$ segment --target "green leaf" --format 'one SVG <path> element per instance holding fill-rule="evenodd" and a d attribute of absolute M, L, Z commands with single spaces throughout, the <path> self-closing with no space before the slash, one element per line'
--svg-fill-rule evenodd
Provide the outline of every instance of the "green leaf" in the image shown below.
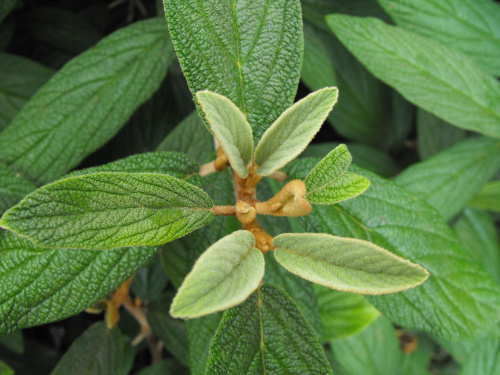
<path fill-rule="evenodd" d="M 309 95 L 298 102 L 281 114 L 281 115 L 265 133 L 255 149 L 254 163 L 258 166 L 257 174 L 261 176 L 266 176 L 281 168 L 300 154 L 311 141 L 318 131 L 336 102 L 338 95 L 338 89 L 329 87 L 319 90 Z"/>
<path fill-rule="evenodd" d="M 461 141 L 465 140 L 466 136 L 466 131 L 462 129 L 453 126 L 433 115 L 421 109 L 418 109 L 417 114 L 418 151 L 419 151 L 420 158 L 424 160 L 452 146 Z"/>
<path fill-rule="evenodd" d="M 40 89 L 22 109 L 11 123 L 0 135 L 0 160 L 23 173 L 38 184 L 50 182 L 75 167 L 89 154 L 100 147 L 116 134 L 136 109 L 154 93 L 164 79 L 168 63 L 173 56 L 173 50 L 168 38 L 165 22 L 160 19 L 153 19 L 145 21 L 137 22 L 128 27 L 121 29 L 104 39 L 94 47 L 71 61 Z"/>
<path fill-rule="evenodd" d="M 54 72 L 51 70 L 35 62 L 25 58 L 5 53 L 0 53 L 0 131 L 4 130 L 24 105 L 35 93 L 39 88 L 47 82 Z"/>
<path fill-rule="evenodd" d="M 304 231 L 326 233 L 367 240 L 423 266 L 430 272 L 428 280 L 421 286 L 401 293 L 367 297 L 371 303 L 392 321 L 401 326 L 423 330 L 432 333 L 435 337 L 454 338 L 464 338 L 471 337 L 493 325 L 498 319 L 498 311 L 500 304 L 500 288 L 493 278 L 479 265 L 474 261 L 439 214 L 427 203 L 391 182 L 355 166 L 351 166 L 353 172 L 361 174 L 371 181 L 371 188 L 356 199 L 343 202 L 333 206 L 314 206 L 312 213 L 303 219 Z"/>
<path fill-rule="evenodd" d="M 179 289 L 170 310 L 172 316 L 183 318 L 194 318 L 230 308 L 243 302 L 258 286 L 264 275 L 264 259 L 262 253 L 255 248 L 255 240 L 253 234 L 247 231 L 237 231 L 218 241 L 213 245 L 199 258 Z"/>
<path fill-rule="evenodd" d="M 149 301 L 160 296 L 167 285 L 168 281 L 160 261 L 159 257 L 154 257 L 146 266 L 142 268 L 136 273 L 130 286 L 130 289 L 134 295 L 144 301 Z M 150 313 L 150 305 L 148 305 L 148 310 Z"/>
<path fill-rule="evenodd" d="M 195 0 L 178 1 L 174 0 L 165 0 L 165 11 L 174 44 L 193 96 L 200 90 L 209 90 L 225 96 L 238 106 L 246 116 L 253 130 L 255 142 L 282 112 L 292 104 L 297 88 L 301 67 L 303 48 L 302 23 L 299 0 L 279 0 L 275 1 L 263 0 L 226 1 L 218 3 L 208 3 Z"/>
<path fill-rule="evenodd" d="M 16 28 L 16 24 L 14 18 L 9 18 L 6 22 L 2 23 L 0 23 L 0 51 L 4 51 L 8 46 L 11 41 L 14 34 Z"/>
<path fill-rule="evenodd" d="M 22 202 L 5 213 L 0 221 L 0 225 L 22 235 L 43 246 L 58 248 L 110 249 L 125 246 L 145 245 L 150 246 L 162 244 L 183 236 L 211 222 L 215 216 L 212 211 L 213 203 L 208 195 L 194 185 L 167 175 L 148 173 L 101 172 L 92 174 L 67 178 L 45 186 L 28 195 Z"/>
<path fill-rule="evenodd" d="M 23 328 L 44 324 L 71 316 L 80 312 L 107 295 L 131 276 L 156 253 L 156 248 L 143 247 L 105 251 L 75 250 L 68 249 L 60 250 L 52 250 L 36 247 L 32 242 L 17 236 L 7 231 L 0 231 L 0 319 L 2 323 L 0 330 L 0 337 Z"/>
<path fill-rule="evenodd" d="M 401 258 L 382 248 L 369 242 L 355 239 L 337 237 L 326 234 L 317 234 L 305 233 L 303 234 L 281 234 L 273 239 L 273 244 L 276 248 L 275 253 L 276 260 L 289 271 L 312 282 L 337 290 L 362 294 L 369 294 L 373 295 L 398 292 L 422 284 L 429 276 L 427 271 L 418 265 Z"/>
<path fill-rule="evenodd" d="M 207 374 L 215 375 L 222 374 L 264 374 L 268 375 L 289 374 L 333 374 L 320 345 L 310 326 L 296 304 L 279 288 L 269 284 L 264 284 L 250 296 L 246 302 L 226 312 L 223 317 L 211 347 L 209 361 L 207 367 Z"/>
<path fill-rule="evenodd" d="M 190 373 L 188 369 L 183 366 L 178 362 L 171 358 L 166 359 L 160 362 L 144 368 L 140 371 L 133 375 L 189 375 Z"/>
<path fill-rule="evenodd" d="M 426 336 L 421 334 L 417 335 L 410 333 L 417 341 L 417 346 L 414 351 L 407 353 L 403 353 L 399 368 L 398 374 L 411 375 L 433 375 L 429 370 L 435 349 L 435 343 Z M 400 343 L 404 341 L 400 338 Z"/>
<path fill-rule="evenodd" d="M 475 138 L 466 140 L 450 148 L 445 150 L 422 162 L 412 165 L 394 179 L 397 183 L 429 203 L 442 215 L 445 220 L 449 220 L 463 209 L 474 195 L 490 180 L 500 167 L 500 141 L 484 138 Z"/>
<path fill-rule="evenodd" d="M 0 337 L 0 345 L 5 347 L 17 354 L 23 354 L 24 352 L 24 339 L 23 335 L 21 331 L 18 331 L 4 337 Z"/>
<path fill-rule="evenodd" d="M 51 373 L 51 375 L 65 375 L 70 374 L 74 375 L 97 374 L 122 375 L 127 374 L 131 370 L 124 371 L 123 366 L 127 360 L 125 357 L 126 353 L 127 339 L 121 333 L 117 326 L 110 330 L 106 326 L 105 322 L 102 321 L 94 324 L 79 337 L 71 346 L 58 363 L 56 367 Z"/>
<path fill-rule="evenodd" d="M 398 366 L 402 356 L 394 327 L 387 318 L 381 317 L 370 326 L 356 335 L 340 340 L 330 342 L 335 358 L 340 364 L 347 375 L 399 375 Z"/>
<path fill-rule="evenodd" d="M 0 5 L 0 22 L 1 24 L 4 19 L 11 11 L 14 7 L 17 1 L 18 0 L 1 0 Z"/>
<path fill-rule="evenodd" d="M 346 146 L 340 145 L 329 153 L 326 157 L 321 160 L 316 166 L 307 176 L 305 180 L 307 191 L 306 197 L 309 202 L 315 204 L 333 204 L 353 198 L 362 193 L 369 187 L 369 181 L 362 176 L 347 172 L 347 170 L 351 162 L 352 158 Z"/>
<path fill-rule="evenodd" d="M 0 213 L 4 213 L 8 209 L 15 205 L 36 188 L 31 182 L 27 180 L 4 164 L 0 162 Z"/>
<path fill-rule="evenodd" d="M 494 75 L 500 76 L 500 27 L 500 7 L 492 0 L 451 0 L 444 3 L 438 0 L 425 0 L 417 2 L 409 0 L 378 0 L 379 3 L 397 24 L 404 28 L 425 36 L 442 42 L 449 46 L 466 54 L 485 70 Z"/>
<path fill-rule="evenodd" d="M 251 160 L 253 155 L 253 142 L 252 129 L 248 123 L 245 116 L 236 105 L 224 96 L 208 91 L 200 91 L 195 95 L 199 102 L 212 131 L 217 139 L 228 158 L 232 168 L 243 178 L 247 177 L 249 173 L 247 167 Z"/>
<path fill-rule="evenodd" d="M 469 202 L 469 205 L 473 207 L 485 210 L 488 210 L 496 212 L 500 212 L 500 180 L 487 183 Z"/>
<path fill-rule="evenodd" d="M 474 344 L 476 344 L 470 354 L 464 362 L 459 375 L 474 375 L 478 374 L 485 375 L 494 375 L 500 373 L 500 336 L 496 335 L 492 335 L 483 340 L 479 340 Z"/>
<path fill-rule="evenodd" d="M 220 321 L 222 317 L 222 313 L 215 313 L 195 319 L 186 320 L 185 323 L 187 330 L 188 336 L 190 371 L 191 375 L 206 375 L 206 368 L 209 355 L 210 346 L 216 333 Z"/>
<path fill-rule="evenodd" d="M 14 372 L 7 364 L 0 360 L 0 375 L 14 375 Z"/>
<path fill-rule="evenodd" d="M 494 137 L 500 137 L 500 83 L 495 79 L 483 71 L 464 55 L 442 44 L 394 26 L 390 26 L 379 20 L 371 18 L 361 18 L 342 15 L 329 15 L 326 21 L 341 41 L 375 76 L 396 89 L 409 101 L 456 126 L 475 131 Z"/>
<path fill-rule="evenodd" d="M 322 327 L 324 334 L 324 340 L 329 341 L 343 338 L 354 334 L 362 330 L 373 322 L 381 313 L 376 309 L 361 295 L 336 291 L 329 288 L 318 285 L 314 285 L 314 289 L 318 303 Z"/>

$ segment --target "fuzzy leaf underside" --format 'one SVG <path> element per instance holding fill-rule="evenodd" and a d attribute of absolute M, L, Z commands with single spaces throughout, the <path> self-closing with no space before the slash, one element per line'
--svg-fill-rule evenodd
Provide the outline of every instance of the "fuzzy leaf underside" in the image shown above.
<path fill-rule="evenodd" d="M 183 236 L 211 222 L 215 216 L 211 210 L 213 203 L 207 194 L 192 184 L 167 175 L 147 173 L 100 172 L 92 174 L 67 178 L 45 186 L 28 195 L 22 202 L 5 213 L 0 221 L 0 225 L 24 236 L 45 247 L 62 248 L 108 249 L 120 247 L 141 245 L 152 246 L 162 244 Z"/>

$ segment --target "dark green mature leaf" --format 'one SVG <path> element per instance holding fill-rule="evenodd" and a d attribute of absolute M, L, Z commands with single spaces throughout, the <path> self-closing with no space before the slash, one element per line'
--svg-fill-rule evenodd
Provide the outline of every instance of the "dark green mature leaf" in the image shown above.
<path fill-rule="evenodd" d="M 418 149 L 420 158 L 424 160 L 450 147 L 466 138 L 466 131 L 462 129 L 453 126 L 433 115 L 432 114 L 421 109 L 418 109 L 417 114 Z"/>
<path fill-rule="evenodd" d="M 299 0 L 253 0 L 212 2 L 165 0 L 165 10 L 173 42 L 193 95 L 200 90 L 209 90 L 225 96 L 238 106 L 246 116 L 254 131 L 254 140 L 258 141 L 264 132 L 293 101 L 296 91 L 300 73 L 303 48 L 302 25 L 300 5 Z"/>
<path fill-rule="evenodd" d="M 37 188 L 30 182 L 4 164 L 0 162 L 0 213 L 2 213 L 16 204 L 28 194 Z"/>
<path fill-rule="evenodd" d="M 500 373 L 500 335 L 492 335 L 482 340 L 478 340 L 465 361 L 459 374 L 462 375 L 475 375 L 479 374 L 484 375 L 494 375 Z"/>
<path fill-rule="evenodd" d="M 133 375 L 189 375 L 190 371 L 185 367 L 181 364 L 175 360 L 170 358 L 161 362 L 144 368 L 140 371 Z"/>
<path fill-rule="evenodd" d="M 353 171 L 367 177 L 371 182 L 371 187 L 362 195 L 355 199 L 332 206 L 315 206 L 312 213 L 305 218 L 305 231 L 310 232 L 328 233 L 367 240 L 421 265 L 429 271 L 430 277 L 423 285 L 405 292 L 381 296 L 372 296 L 368 299 L 385 315 L 392 321 L 402 326 L 420 329 L 430 332 L 439 337 L 451 338 L 470 337 L 492 325 L 498 320 L 498 309 L 500 305 L 500 297 L 499 286 L 489 274 L 473 260 L 438 213 L 424 201 L 419 199 L 393 183 L 352 165 Z"/>
<path fill-rule="evenodd" d="M 167 278 L 164 272 L 158 255 L 136 273 L 130 286 L 132 293 L 144 301 L 149 301 L 161 295 L 168 282 Z"/>
<path fill-rule="evenodd" d="M 53 74 L 53 71 L 33 61 L 17 56 L 5 53 L 0 53 L 0 131 L 6 128 L 19 111 L 41 86 L 46 83 Z"/>
<path fill-rule="evenodd" d="M 191 375 L 206 375 L 206 367 L 209 355 L 210 347 L 222 317 L 222 313 L 216 313 L 199 318 L 185 321 L 185 325 L 187 329 L 188 336 L 190 371 Z"/>
<path fill-rule="evenodd" d="M 24 350 L 24 339 L 23 335 L 21 331 L 18 331 L 13 333 L 6 336 L 0 337 L 0 345 L 5 347 L 17 354 L 23 354 Z"/>
<path fill-rule="evenodd" d="M 479 192 L 486 182 L 490 180 L 500 167 L 500 141 L 486 138 L 475 138 L 466 140 L 437 154 L 425 161 L 412 165 L 395 178 L 396 182 L 420 198 L 424 199 L 436 209 L 447 221 L 462 210 L 474 195 Z"/>
<path fill-rule="evenodd" d="M 14 375 L 14 372 L 7 364 L 0 360 L 0 375 Z"/>
<path fill-rule="evenodd" d="M 411 0 L 378 0 L 379 3 L 397 24 L 402 27 L 427 37 L 435 39 L 470 56 L 484 69 L 493 75 L 500 76 L 500 22 L 500 6 L 491 0 L 453 0 L 444 2 L 437 0 L 425 0 L 416 2 Z"/>
<path fill-rule="evenodd" d="M 124 375 L 129 373 L 132 363 L 128 366 L 123 366 L 128 362 L 126 355 L 130 354 L 127 349 L 128 346 L 126 337 L 122 335 L 118 328 L 108 329 L 104 321 L 102 321 L 94 324 L 79 337 L 71 346 L 51 373 L 51 375 L 65 375 L 69 374 L 76 375 L 94 374 L 99 375 Z"/>
<path fill-rule="evenodd" d="M 80 312 L 108 294 L 131 276 L 155 254 L 156 248 L 143 247 L 103 251 L 77 250 L 50 250 L 37 247 L 31 242 L 6 231 L 0 231 L 0 319 L 2 323 L 0 330 L 2 336 L 23 328 L 47 323 L 68 317 Z"/>
<path fill-rule="evenodd" d="M 2 51 L 6 49 L 11 41 L 16 28 L 16 24 L 14 20 L 14 18 L 9 18 L 6 22 L 2 23 L 0 23 L 0 51 Z"/>
<path fill-rule="evenodd" d="M 4 19 L 10 12 L 14 7 L 17 1 L 18 0 L 1 0 L 0 3 L 0 24 Z"/>
<path fill-rule="evenodd" d="M 200 189 L 189 183 L 167 175 L 147 173 L 100 172 L 91 174 L 67 178 L 45 186 L 28 195 L 22 202 L 5 213 L 0 220 L 0 226 L 13 231 L 43 246 L 57 248 L 113 249 L 118 247 L 143 245 L 150 246 L 163 244 L 183 236 L 211 222 L 214 218 L 213 203 L 209 196 Z"/>
<path fill-rule="evenodd" d="M 228 310 L 224 315 L 210 350 L 210 356 L 207 368 L 207 374 L 266 374 L 271 375 L 284 374 L 333 374 L 323 351 L 311 327 L 298 307 L 281 289 L 270 284 L 263 284 L 247 301 L 235 308 Z"/>
<path fill-rule="evenodd" d="M 379 20 L 371 18 L 361 18 L 342 15 L 328 15 L 327 20 L 329 25 L 343 43 L 374 75 L 400 92 L 406 99 L 456 126 L 476 131 L 494 137 L 500 137 L 500 83 L 495 79 L 483 71 L 464 55 L 442 44 L 397 27 L 390 26 Z"/>
<path fill-rule="evenodd" d="M 489 183 L 484 186 L 478 194 L 473 197 L 469 203 L 469 205 L 473 207 L 496 212 L 500 212 L 500 179 Z"/>
<path fill-rule="evenodd" d="M 86 156 L 112 138 L 140 104 L 144 102 L 158 88 L 166 73 L 167 65 L 173 54 L 172 47 L 169 41 L 165 22 L 160 19 L 154 19 L 137 22 L 126 28 L 121 29 L 104 39 L 97 45 L 73 60 L 57 73 L 23 108 L 5 131 L 0 134 L 0 160 L 40 184 L 46 183 L 53 180 L 77 165 Z"/>

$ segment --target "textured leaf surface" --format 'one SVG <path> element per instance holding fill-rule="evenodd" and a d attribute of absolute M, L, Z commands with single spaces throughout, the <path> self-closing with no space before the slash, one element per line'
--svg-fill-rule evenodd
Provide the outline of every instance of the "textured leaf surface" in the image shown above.
<path fill-rule="evenodd" d="M 25 58 L 5 53 L 0 53 L 0 131 L 6 128 L 19 111 L 41 86 L 45 84 L 53 74 L 53 71 L 35 62 Z"/>
<path fill-rule="evenodd" d="M 421 265 L 429 271 L 430 277 L 422 286 L 403 292 L 390 295 L 368 297 L 370 302 L 392 321 L 404 327 L 421 329 L 432 333 L 436 336 L 448 338 L 471 337 L 490 326 L 498 320 L 498 308 L 500 304 L 498 283 L 473 260 L 438 213 L 424 201 L 419 199 L 394 183 L 351 165 L 354 172 L 361 174 L 371 180 L 371 187 L 362 195 L 355 199 L 332 206 L 315 206 L 312 213 L 304 219 L 304 231 L 324 233 L 367 240 Z"/>
<path fill-rule="evenodd" d="M 171 307 L 171 316 L 183 318 L 193 318 L 230 308 L 244 301 L 258 286 L 264 275 L 264 259 L 262 253 L 255 248 L 255 240 L 253 234 L 247 231 L 237 231 L 223 238 L 207 249 L 197 261 L 179 289 Z"/>
<path fill-rule="evenodd" d="M 312 93 L 304 98 L 285 111 L 281 115 L 266 132 L 256 147 L 254 159 L 255 163 L 258 167 L 257 174 L 263 176 L 268 175 L 281 168 L 300 154 L 310 142 L 319 130 L 337 100 L 338 92 L 337 88 L 325 88 Z"/>
<path fill-rule="evenodd" d="M 67 178 L 45 186 L 28 195 L 20 204 L 6 212 L 0 221 L 0 225 L 24 236 L 43 246 L 62 248 L 108 249 L 124 246 L 147 245 L 151 246 L 165 243 L 185 235 L 211 222 L 214 216 L 211 210 L 213 203 L 208 195 L 194 185 L 167 175 L 143 173 L 101 172 L 92 174 Z"/>
<path fill-rule="evenodd" d="M 209 355 L 210 347 L 222 317 L 222 313 L 215 313 L 195 319 L 186 320 L 185 323 L 188 333 L 189 354 L 190 366 L 190 375 L 206 375 L 206 367 Z"/>
<path fill-rule="evenodd" d="M 336 291 L 329 288 L 318 285 L 314 285 L 314 289 L 318 303 L 320 314 L 322 327 L 325 341 L 329 341 L 353 335 L 372 323 L 380 314 L 363 296 L 355 294 Z"/>
<path fill-rule="evenodd" d="M 217 139 L 228 158 L 231 166 L 242 178 L 246 178 L 248 174 L 247 166 L 251 160 L 253 155 L 253 142 L 252 129 L 248 123 L 244 115 L 236 105 L 224 96 L 208 91 L 202 91 L 195 94 L 201 106 L 212 131 Z"/>
<path fill-rule="evenodd" d="M 0 335 L 5 335 L 19 329 L 47 323 L 68 317 L 80 312 L 108 294 L 126 280 L 154 255 L 157 249 L 148 247 L 110 250 L 105 252 L 85 250 L 50 250 L 37 247 L 31 242 L 6 231 L 0 231 L 0 318 L 1 322 Z"/>
<path fill-rule="evenodd" d="M 209 361 L 207 367 L 207 374 L 213 375 L 220 374 L 265 374 L 269 375 L 288 374 L 333 374 L 323 351 L 312 329 L 297 306 L 281 289 L 270 284 L 263 284 L 257 291 L 250 296 L 246 302 L 233 309 L 228 310 L 224 315 L 211 347 Z"/>
<path fill-rule="evenodd" d="M 329 153 L 324 159 L 320 161 L 312 171 L 308 175 L 305 180 L 307 191 L 307 199 L 310 203 L 319 204 L 334 204 L 354 197 L 364 192 L 369 186 L 369 181 L 362 176 L 347 172 L 347 170 L 351 162 L 352 158 L 346 146 L 340 145 Z"/>
<path fill-rule="evenodd" d="M 469 203 L 470 206 L 485 210 L 488 210 L 496 212 L 500 212 L 500 181 L 493 181 L 485 185 L 478 194 L 473 197 Z"/>
<path fill-rule="evenodd" d="M 375 76 L 396 89 L 409 101 L 456 126 L 475 131 L 494 137 L 500 137 L 500 83 L 482 70 L 464 55 L 442 44 L 394 26 L 390 26 L 379 20 L 372 18 L 363 18 L 340 15 L 329 15 L 326 21 L 340 40 Z"/>
<path fill-rule="evenodd" d="M 264 132 L 293 101 L 299 80 L 303 48 L 302 25 L 300 5 L 299 0 L 249 0 L 237 1 L 231 0 L 204 2 L 196 0 L 181 1 L 165 0 L 165 9 L 171 35 L 180 61 L 193 95 L 200 90 L 210 90 L 225 96 L 238 106 L 246 116 L 254 131 L 254 139 L 258 141 Z"/>
<path fill-rule="evenodd" d="M 143 301 L 149 301 L 160 296 L 167 285 L 168 281 L 158 256 L 156 256 L 144 267 L 139 270 L 135 275 L 131 284 L 130 289 L 135 296 L 140 298 Z"/>
<path fill-rule="evenodd" d="M 500 373 L 500 336 L 496 335 L 491 335 L 485 339 L 476 341 L 473 349 L 464 362 L 461 370 L 459 374 L 462 375 L 475 375 L 477 374 L 492 375 Z"/>
<path fill-rule="evenodd" d="M 432 205 L 446 220 L 450 219 L 464 208 L 469 201 L 500 168 L 500 141 L 484 138 L 466 140 L 437 154 L 425 161 L 412 165 L 396 177 L 395 181 L 400 185 Z"/>
<path fill-rule="evenodd" d="M 398 292 L 422 284 L 428 277 L 426 270 L 419 266 L 399 257 L 384 249 L 369 242 L 350 238 L 344 238 L 323 234 L 282 234 L 274 238 L 273 244 L 276 248 L 275 255 L 277 261 L 291 272 L 312 282 L 337 290 L 365 294 L 381 294 Z"/>
<path fill-rule="evenodd" d="M 493 75 L 500 76 L 500 6 L 491 0 L 451 0 L 444 2 L 437 0 L 426 0 L 417 2 L 410 0 L 378 0 L 379 3 L 397 24 L 404 28 L 425 36 L 438 40 L 466 54 L 476 61 L 481 67 Z"/>
<path fill-rule="evenodd" d="M 28 177 L 39 184 L 50 182 L 77 165 L 89 154 L 98 148 L 115 135 L 141 103 L 148 99 L 159 86 L 166 74 L 167 64 L 173 53 L 165 23 L 160 18 L 135 23 L 105 38 L 97 45 L 73 60 L 62 69 L 25 105 L 12 122 L 0 135 L 0 159 L 14 169 L 22 172 Z"/>
<path fill-rule="evenodd" d="M 105 322 L 102 321 L 94 324 L 79 337 L 71 346 L 51 373 L 51 375 L 65 375 L 69 374 L 80 375 L 90 374 L 103 375 L 122 375 L 129 372 L 124 370 L 123 366 L 126 361 L 126 339 L 121 333 L 117 326 L 110 330 L 106 326 Z"/>
<path fill-rule="evenodd" d="M 37 188 L 30 182 L 4 164 L 0 162 L 0 213 L 4 212 L 8 209 L 16 204 L 28 194 Z"/>

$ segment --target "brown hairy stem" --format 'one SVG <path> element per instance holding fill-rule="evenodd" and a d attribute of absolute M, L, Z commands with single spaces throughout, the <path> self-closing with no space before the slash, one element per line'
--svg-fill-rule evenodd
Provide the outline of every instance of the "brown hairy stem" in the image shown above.
<path fill-rule="evenodd" d="M 216 216 L 223 215 L 225 216 L 236 215 L 236 207 L 234 206 L 214 206 L 212 210 Z"/>

